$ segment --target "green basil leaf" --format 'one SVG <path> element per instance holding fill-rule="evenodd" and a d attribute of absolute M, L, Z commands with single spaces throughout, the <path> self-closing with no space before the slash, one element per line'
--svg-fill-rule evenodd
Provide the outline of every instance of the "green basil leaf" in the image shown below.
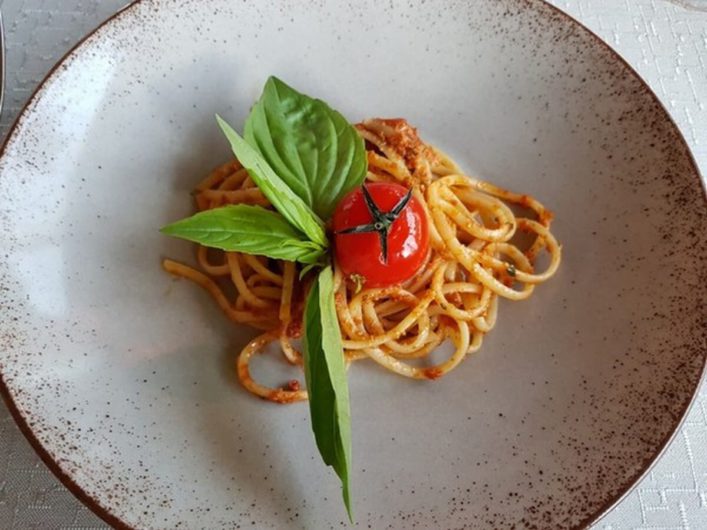
<path fill-rule="evenodd" d="M 321 271 L 308 296 L 305 309 L 304 349 L 304 369 L 309 398 L 311 421 L 317 445 L 325 464 L 332 466 L 341 480 L 343 499 L 350 519 L 352 520 L 349 473 L 351 466 L 351 434 L 349 396 L 341 334 L 335 308 L 332 266 L 328 266 Z"/>
<path fill-rule="evenodd" d="M 363 140 L 352 125 L 338 112 L 319 99 L 314 99 L 298 92 L 277 78 L 270 77 L 265 86 L 262 96 L 253 108 L 245 124 L 244 137 L 252 146 L 256 148 L 282 180 L 323 219 L 327 219 L 343 196 L 363 182 L 367 171 L 367 159 Z"/>
<path fill-rule="evenodd" d="M 217 115 L 217 121 L 231 145 L 233 152 L 240 162 L 246 169 L 253 180 L 272 205 L 296 228 L 305 234 L 312 241 L 324 247 L 329 246 L 321 219 L 288 186 L 273 170 L 258 152 L 247 143 L 230 125 Z"/>
<path fill-rule="evenodd" d="M 323 258 L 326 248 L 309 240 L 292 226 L 278 213 L 256 206 L 241 204 L 222 207 L 201 212 L 187 218 L 161 228 L 162 233 L 228 251 L 235 251 L 308 264 L 315 264 Z"/>

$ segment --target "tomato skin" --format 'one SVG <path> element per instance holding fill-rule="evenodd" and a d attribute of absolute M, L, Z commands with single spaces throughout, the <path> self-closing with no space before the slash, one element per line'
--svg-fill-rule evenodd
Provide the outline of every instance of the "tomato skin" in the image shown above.
<path fill-rule="evenodd" d="M 379 234 L 375 232 L 341 234 L 339 231 L 374 222 L 367 207 L 362 190 L 358 188 L 346 195 L 337 206 L 334 212 L 332 221 L 334 233 L 335 254 L 339 267 L 346 276 L 363 276 L 365 287 L 380 287 L 401 283 L 413 277 L 427 259 L 429 244 L 429 234 L 426 214 L 423 207 L 414 195 L 388 230 L 388 260 L 384 262 Z M 366 188 L 381 212 L 390 212 L 410 190 L 400 185 L 391 183 L 367 183 Z"/>

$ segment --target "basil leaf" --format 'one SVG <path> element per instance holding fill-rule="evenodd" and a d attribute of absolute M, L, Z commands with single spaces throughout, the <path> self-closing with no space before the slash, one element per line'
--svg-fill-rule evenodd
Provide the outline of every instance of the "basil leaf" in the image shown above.
<path fill-rule="evenodd" d="M 273 170 L 257 151 L 250 146 L 230 125 L 217 115 L 217 121 L 231 145 L 233 152 L 240 162 L 246 169 L 253 180 L 272 205 L 296 228 L 305 234 L 312 241 L 324 247 L 329 246 L 321 219 L 303 202 Z"/>
<path fill-rule="evenodd" d="M 265 86 L 262 96 L 253 108 L 245 124 L 244 137 L 263 157 L 288 186 L 323 219 L 327 219 L 343 196 L 363 182 L 367 171 L 367 159 L 363 140 L 352 125 L 338 112 L 332 109 L 324 102 L 300 93 L 275 77 L 270 77 Z"/>
<path fill-rule="evenodd" d="M 350 519 L 352 520 L 349 473 L 351 465 L 351 431 L 348 387 L 341 335 L 335 308 L 332 266 L 328 266 L 321 271 L 308 296 L 305 309 L 304 349 L 304 369 L 309 398 L 311 421 L 317 445 L 325 464 L 332 466 L 341 480 L 343 499 Z"/>
<path fill-rule="evenodd" d="M 320 261 L 327 249 L 309 240 L 293 227 L 278 213 L 256 206 L 241 204 L 222 207 L 201 212 L 187 218 L 161 228 L 163 233 L 212 247 L 230 251 L 235 251 L 308 264 L 314 264 Z"/>

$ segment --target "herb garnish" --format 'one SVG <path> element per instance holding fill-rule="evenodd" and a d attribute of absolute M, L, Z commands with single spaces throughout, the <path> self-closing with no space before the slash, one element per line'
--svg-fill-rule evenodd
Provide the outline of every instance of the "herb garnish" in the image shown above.
<path fill-rule="evenodd" d="M 364 142 L 357 132 L 340 113 L 332 109 L 323 101 L 311 98 L 296 91 L 275 77 L 271 77 L 265 85 L 262 96 L 254 106 L 245 124 L 244 137 L 255 148 L 284 182 L 318 215 L 324 219 L 329 217 L 341 198 L 351 190 L 363 182 L 367 171 L 367 161 Z"/>
<path fill-rule="evenodd" d="M 330 263 L 330 245 L 324 229 L 324 222 L 344 195 L 363 182 L 367 172 L 367 159 L 363 140 L 342 115 L 320 100 L 311 98 L 296 91 L 277 78 L 271 77 L 267 82 L 262 95 L 247 119 L 243 138 L 218 115 L 217 120 L 229 142 L 235 155 L 276 211 L 249 205 L 231 205 L 205 211 L 164 227 L 162 233 L 221 249 L 304 263 L 302 275 L 317 267 L 321 268 L 307 298 L 304 315 L 304 369 L 309 398 L 312 427 L 317 445 L 325 463 L 333 467 L 342 482 L 343 501 L 352 520 L 350 493 L 351 432 L 348 387 L 341 335 L 335 308 L 333 273 Z M 390 213 L 379 213 L 380 230 L 387 230 L 407 202 L 409 195 Z"/>
<path fill-rule="evenodd" d="M 258 206 L 237 204 L 200 212 L 191 217 L 166 226 L 161 231 L 168 235 L 172 235 L 211 247 L 229 251 L 234 251 L 309 264 L 315 264 L 321 261 L 326 250 L 306 237 L 292 226 L 282 215 Z"/>
<path fill-rule="evenodd" d="M 273 206 L 295 227 L 308 236 L 310 240 L 324 247 L 328 245 L 322 221 L 301 198 L 296 195 L 291 189 L 274 171 L 256 150 L 240 137 L 230 125 L 217 115 L 217 120 L 222 130 L 229 141 L 236 157 L 245 168 L 253 180 Z"/>
<path fill-rule="evenodd" d="M 304 355 L 305 376 L 309 395 L 310 411 L 317 445 L 325 463 L 333 467 L 342 482 L 344 502 L 351 520 L 352 516 L 350 498 L 351 432 L 348 388 L 342 346 L 342 340 L 335 308 L 332 266 L 327 266 L 320 273 L 308 296 L 305 312 Z"/>

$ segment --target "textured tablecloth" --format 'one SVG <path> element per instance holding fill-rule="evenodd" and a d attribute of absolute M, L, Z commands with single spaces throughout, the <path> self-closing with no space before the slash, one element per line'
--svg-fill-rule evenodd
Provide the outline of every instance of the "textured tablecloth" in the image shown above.
<path fill-rule="evenodd" d="M 707 14 L 670 3 L 666 0 L 551 0 L 554 4 L 577 18 L 608 42 L 633 65 L 663 101 L 685 135 L 703 174 L 707 174 Z M 705 384 L 685 424 L 651 473 L 610 513 L 596 525 L 595 529 L 707 530 L 707 389 Z M 6 105 L 0 120 L 0 133 L 3 137 L 28 98 L 49 69 L 75 42 L 123 5 L 126 0 L 0 0 L 7 31 L 7 82 Z M 0 405 L 0 529 L 60 529 L 83 530 L 108 528 L 105 524 L 70 494 L 40 461 L 15 425 L 4 405 Z"/>

